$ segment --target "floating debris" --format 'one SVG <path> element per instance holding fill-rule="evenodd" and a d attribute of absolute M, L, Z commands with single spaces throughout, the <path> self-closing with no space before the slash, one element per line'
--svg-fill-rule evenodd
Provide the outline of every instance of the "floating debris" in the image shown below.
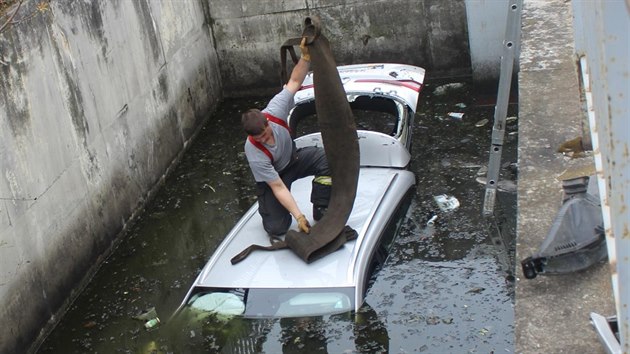
<path fill-rule="evenodd" d="M 481 167 L 482 167 L 482 165 L 478 163 L 463 160 L 454 158 L 451 164 L 454 168 L 469 169 L 477 169 Z M 460 143 L 464 143 L 469 142 L 471 141 L 467 139 L 462 139 L 464 140 L 460 140 Z M 443 162 L 447 159 L 442 159 Z"/>
<path fill-rule="evenodd" d="M 464 113 L 456 112 L 449 112 L 448 115 L 450 117 L 458 120 L 462 120 L 464 115 Z"/>
<path fill-rule="evenodd" d="M 83 324 L 83 328 L 90 329 L 96 326 L 98 324 L 94 321 L 89 321 Z"/>
<path fill-rule="evenodd" d="M 162 266 L 168 264 L 168 259 L 160 259 L 151 263 L 152 266 Z"/>
<path fill-rule="evenodd" d="M 459 108 L 465 108 L 468 106 L 464 103 L 457 103 L 455 106 Z"/>
<path fill-rule="evenodd" d="M 453 90 L 460 89 L 464 87 L 464 83 L 450 83 L 448 84 L 442 85 L 435 88 L 433 93 L 436 95 L 442 95 L 451 90 Z"/>
<path fill-rule="evenodd" d="M 516 121 L 518 118 L 515 116 L 511 116 L 506 118 L 506 122 L 509 122 L 507 123 L 511 122 Z"/>
<path fill-rule="evenodd" d="M 465 163 L 467 164 L 464 164 L 456 166 L 457 168 L 470 169 L 480 168 L 483 166 L 479 164 L 469 163 Z"/>
<path fill-rule="evenodd" d="M 208 189 L 208 188 L 212 190 L 212 191 L 216 193 L 216 192 L 215 188 L 208 184 L 204 184 L 202 187 L 202 189 Z"/>
<path fill-rule="evenodd" d="M 460 205 L 459 201 L 454 196 L 450 196 L 445 194 L 440 195 L 434 196 L 434 199 L 438 205 L 438 206 L 441 210 L 445 212 L 450 211 L 457 209 Z"/>
<path fill-rule="evenodd" d="M 142 313 L 133 317 L 134 319 L 142 321 L 147 321 L 154 318 L 157 318 L 157 313 L 155 307 L 152 307 L 146 310 Z"/>
<path fill-rule="evenodd" d="M 481 120 L 476 123 L 475 124 L 476 127 L 482 127 L 486 125 L 489 121 L 488 119 L 483 119 Z"/>
<path fill-rule="evenodd" d="M 144 325 L 147 330 L 152 330 L 158 327 L 160 323 L 160 322 L 159 318 L 155 317 L 155 318 L 148 320 Z"/>
<path fill-rule="evenodd" d="M 159 348 L 157 342 L 153 341 L 148 342 L 150 343 L 145 344 L 147 345 L 139 352 L 144 353 L 157 353 L 159 352 Z M 113 338 L 109 338 L 112 339 L 113 341 Z"/>

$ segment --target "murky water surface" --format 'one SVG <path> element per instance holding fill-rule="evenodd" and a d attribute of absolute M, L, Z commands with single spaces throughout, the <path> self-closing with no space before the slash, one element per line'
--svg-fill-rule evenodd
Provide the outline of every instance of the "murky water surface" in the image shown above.
<path fill-rule="evenodd" d="M 465 81 L 447 86 L 432 83 L 424 89 L 415 120 L 412 168 L 418 178 L 416 193 L 385 266 L 381 269 L 367 295 L 366 304 L 355 316 L 349 314 L 304 320 L 253 320 L 235 319 L 225 322 L 214 318 L 167 321 L 206 261 L 224 237 L 254 201 L 254 184 L 242 151 L 244 136 L 239 127 L 239 112 L 250 107 L 264 107 L 266 100 L 231 100 L 224 102 L 203 130 L 160 192 L 130 229 L 127 235 L 41 347 L 40 353 L 342 353 L 508 353 L 513 351 L 513 260 L 516 194 L 498 193 L 494 219 L 481 217 L 485 187 L 476 180 L 487 164 L 494 106 L 481 104 Z M 505 138 L 502 178 L 515 180 L 515 173 L 509 163 L 516 160 L 516 120 L 509 121 Z M 133 318 L 154 306 L 162 323 L 152 330 L 145 330 L 144 322 Z M 439 209 L 432 197 L 443 194 L 455 197 L 460 203 L 459 208 L 445 213 Z M 462 119 L 450 117 L 449 112 L 465 113 Z M 515 116 L 516 107 L 510 107 L 510 115 Z"/>

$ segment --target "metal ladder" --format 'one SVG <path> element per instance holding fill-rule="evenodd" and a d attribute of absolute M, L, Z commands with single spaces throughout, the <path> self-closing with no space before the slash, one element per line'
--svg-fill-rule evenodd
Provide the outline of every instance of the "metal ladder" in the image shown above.
<path fill-rule="evenodd" d="M 515 54 L 517 41 L 520 35 L 520 31 L 522 0 L 511 0 L 509 3 L 505 37 L 503 44 L 503 52 L 501 58 L 501 65 L 499 83 L 496 102 L 489 160 L 487 175 L 486 187 L 482 212 L 484 216 L 492 216 L 494 209 L 496 198 L 497 187 L 499 176 L 505 129 L 506 118 L 512 80 Z"/>

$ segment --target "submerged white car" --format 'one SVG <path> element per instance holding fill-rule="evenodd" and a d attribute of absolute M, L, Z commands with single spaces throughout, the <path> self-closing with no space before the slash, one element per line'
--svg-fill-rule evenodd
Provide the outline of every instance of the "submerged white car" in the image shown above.
<path fill-rule="evenodd" d="M 425 70 L 415 66 L 395 64 L 363 64 L 337 67 L 355 118 L 360 149 L 360 168 L 356 198 L 347 224 L 358 232 L 358 238 L 346 243 L 338 250 L 308 264 L 289 249 L 252 252 L 245 260 L 233 265 L 230 259 L 252 244 L 269 245 L 270 240 L 262 225 L 257 203 L 240 219 L 213 254 L 190 288 L 178 310 L 188 307 L 221 315 L 236 315 L 252 318 L 317 316 L 353 311 L 361 307 L 372 274 L 386 259 L 388 250 L 408 208 L 415 183 L 415 175 L 407 169 L 409 163 L 412 126 L 419 94 L 423 86 Z M 317 131 L 312 75 L 310 73 L 295 98 L 297 104 L 290 116 L 289 123 L 296 136 L 296 147 L 322 145 L 321 135 Z M 312 176 L 294 181 L 291 190 L 304 215 L 312 215 L 310 196 Z M 295 220 L 290 228 L 297 229 Z"/>

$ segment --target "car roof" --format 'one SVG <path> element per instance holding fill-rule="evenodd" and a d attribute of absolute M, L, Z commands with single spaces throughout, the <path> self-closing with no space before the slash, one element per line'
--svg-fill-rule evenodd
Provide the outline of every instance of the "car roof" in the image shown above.
<path fill-rule="evenodd" d="M 406 170 L 387 168 L 361 168 L 357 193 L 352 212 L 346 223 L 360 234 L 357 240 L 348 242 L 339 250 L 308 264 L 291 251 L 287 249 L 272 251 L 254 251 L 244 260 L 234 265 L 230 264 L 230 259 L 252 244 L 269 245 L 269 238 L 261 226 L 262 222 L 255 203 L 230 233 L 201 272 L 195 283 L 197 287 L 228 288 L 310 288 L 347 287 L 356 285 L 355 264 L 358 258 L 365 256 L 362 247 L 372 235 L 365 227 L 366 221 L 375 216 L 376 210 L 383 200 L 406 192 L 414 182 L 414 175 Z M 309 199 L 312 176 L 294 181 L 292 191 L 297 201 L 301 201 L 300 208 L 307 215 L 312 214 Z M 291 229 L 298 229 L 294 220 Z"/>

